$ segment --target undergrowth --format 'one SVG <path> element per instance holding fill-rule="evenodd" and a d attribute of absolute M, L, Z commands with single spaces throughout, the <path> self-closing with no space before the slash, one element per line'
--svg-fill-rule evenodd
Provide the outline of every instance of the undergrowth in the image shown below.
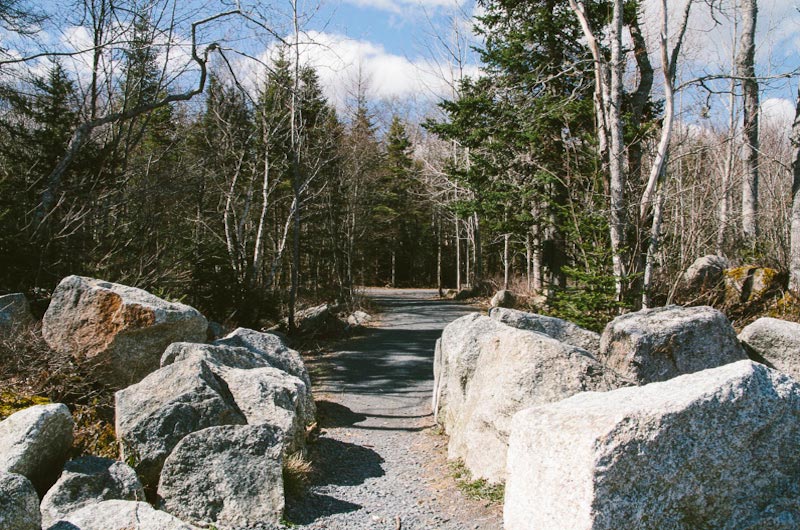
<path fill-rule="evenodd" d="M 488 501 L 495 504 L 503 503 L 504 495 L 504 484 L 492 484 L 483 479 L 473 480 L 471 473 L 466 467 L 461 459 L 449 462 L 452 475 L 455 480 L 458 487 L 468 498 Z"/>
<path fill-rule="evenodd" d="M 70 356 L 56 352 L 49 347 L 42 337 L 40 324 L 19 327 L 0 337 L 0 420 L 20 410 L 35 405 L 49 403 L 65 403 L 69 408 L 75 421 L 74 442 L 71 457 L 87 454 L 115 458 L 119 455 L 113 427 L 114 407 L 114 389 L 103 383 L 98 371 L 89 363 L 78 362 Z"/>

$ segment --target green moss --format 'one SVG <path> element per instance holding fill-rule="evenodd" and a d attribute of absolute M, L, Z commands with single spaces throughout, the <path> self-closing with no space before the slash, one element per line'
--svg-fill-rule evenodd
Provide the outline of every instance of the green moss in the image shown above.
<path fill-rule="evenodd" d="M 35 405 L 52 403 L 48 398 L 39 396 L 28 396 L 19 394 L 9 391 L 0 392 L 0 420 L 4 419 L 16 412 Z"/>
<path fill-rule="evenodd" d="M 498 504 L 503 502 L 504 494 L 504 484 L 492 484 L 483 479 L 473 480 L 471 473 L 466 467 L 461 459 L 449 462 L 453 478 L 454 478 L 458 487 L 468 498 L 488 501 L 494 504 Z"/>

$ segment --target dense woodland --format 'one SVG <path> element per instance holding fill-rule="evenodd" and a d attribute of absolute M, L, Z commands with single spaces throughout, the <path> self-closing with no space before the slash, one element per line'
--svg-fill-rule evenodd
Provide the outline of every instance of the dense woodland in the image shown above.
<path fill-rule="evenodd" d="M 770 266 L 786 273 L 800 269 L 800 204 L 792 204 L 800 184 L 800 127 L 796 118 L 793 132 L 759 124 L 759 95 L 771 81 L 797 82 L 791 69 L 764 78 L 755 57 L 756 0 L 648 2 L 651 39 L 645 39 L 645 6 L 635 1 L 481 0 L 481 18 L 471 21 L 475 34 L 444 34 L 437 44 L 456 64 L 473 44 L 481 62 L 480 75 L 454 78 L 449 96 L 408 113 L 368 98 L 369 79 L 355 80 L 345 109 L 326 100 L 317 71 L 304 61 L 298 36 L 304 19 L 295 2 L 285 2 L 289 30 L 282 34 L 270 15 L 221 3 L 208 13 L 176 14 L 177 3 L 166 0 L 84 0 L 69 3 L 70 16 L 62 19 L 31 2 L 0 0 L 2 30 L 30 47 L 27 56 L 0 43 L 0 292 L 22 291 L 42 299 L 67 274 L 81 274 L 133 285 L 194 305 L 213 319 L 250 326 L 274 321 L 317 299 L 351 301 L 356 285 L 506 288 L 537 295 L 543 307 L 594 327 L 604 314 L 674 301 L 680 274 L 697 256 L 720 253 L 736 263 Z M 700 78 L 683 73 L 683 38 L 694 17 L 708 15 L 737 23 L 730 71 L 711 72 Z M 219 26 L 234 23 L 272 39 L 272 50 L 254 82 L 245 83 L 234 48 Z M 36 38 L 48 24 L 83 28 L 93 44 L 83 53 L 89 68 L 78 75 L 70 66 L 73 56 Z M 186 70 L 178 76 L 163 59 L 178 33 L 192 43 Z M 683 93 L 708 106 L 683 109 Z"/>

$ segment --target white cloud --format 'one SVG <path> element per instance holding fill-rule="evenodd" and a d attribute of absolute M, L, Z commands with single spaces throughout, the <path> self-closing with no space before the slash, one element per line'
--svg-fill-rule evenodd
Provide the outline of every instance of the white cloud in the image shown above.
<path fill-rule="evenodd" d="M 795 112 L 795 105 L 791 101 L 781 98 L 770 98 L 765 100 L 761 104 L 761 126 L 766 129 L 772 128 L 777 131 L 785 133 L 788 136 L 794 120 Z"/>
<path fill-rule="evenodd" d="M 320 32 L 311 32 L 304 35 L 304 43 L 300 44 L 301 62 L 316 69 L 326 97 L 340 110 L 344 110 L 348 102 L 355 94 L 359 76 L 366 87 L 366 96 L 372 100 L 410 99 L 431 100 L 450 95 L 453 78 L 457 76 L 445 65 L 440 65 L 422 57 L 410 58 L 388 52 L 383 45 L 366 40 L 352 39 L 340 34 Z M 254 70 L 248 76 L 248 86 L 254 86 L 254 81 L 259 77 Z M 479 71 L 475 65 L 465 69 L 465 75 L 476 75 Z M 267 60 L 276 52 L 274 47 L 263 54 L 262 59 Z M 293 38 L 287 37 L 287 42 L 291 42 Z"/>

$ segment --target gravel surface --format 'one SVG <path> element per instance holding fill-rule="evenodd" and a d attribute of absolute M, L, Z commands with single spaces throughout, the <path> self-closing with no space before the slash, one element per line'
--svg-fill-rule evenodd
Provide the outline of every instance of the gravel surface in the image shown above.
<path fill-rule="evenodd" d="M 302 499 L 287 500 L 286 519 L 295 524 L 294 528 L 323 529 L 500 529 L 502 525 L 501 507 L 466 498 L 457 488 L 446 463 L 446 439 L 434 432 L 430 403 L 432 388 L 432 362 L 435 342 L 445 325 L 476 308 L 448 301 L 438 301 L 433 290 L 381 290 L 368 292 L 382 308 L 379 322 L 359 336 L 341 344 L 338 352 L 325 359 L 326 368 L 314 383 L 322 432 L 318 441 L 310 446 L 316 467 L 310 489 Z"/>

